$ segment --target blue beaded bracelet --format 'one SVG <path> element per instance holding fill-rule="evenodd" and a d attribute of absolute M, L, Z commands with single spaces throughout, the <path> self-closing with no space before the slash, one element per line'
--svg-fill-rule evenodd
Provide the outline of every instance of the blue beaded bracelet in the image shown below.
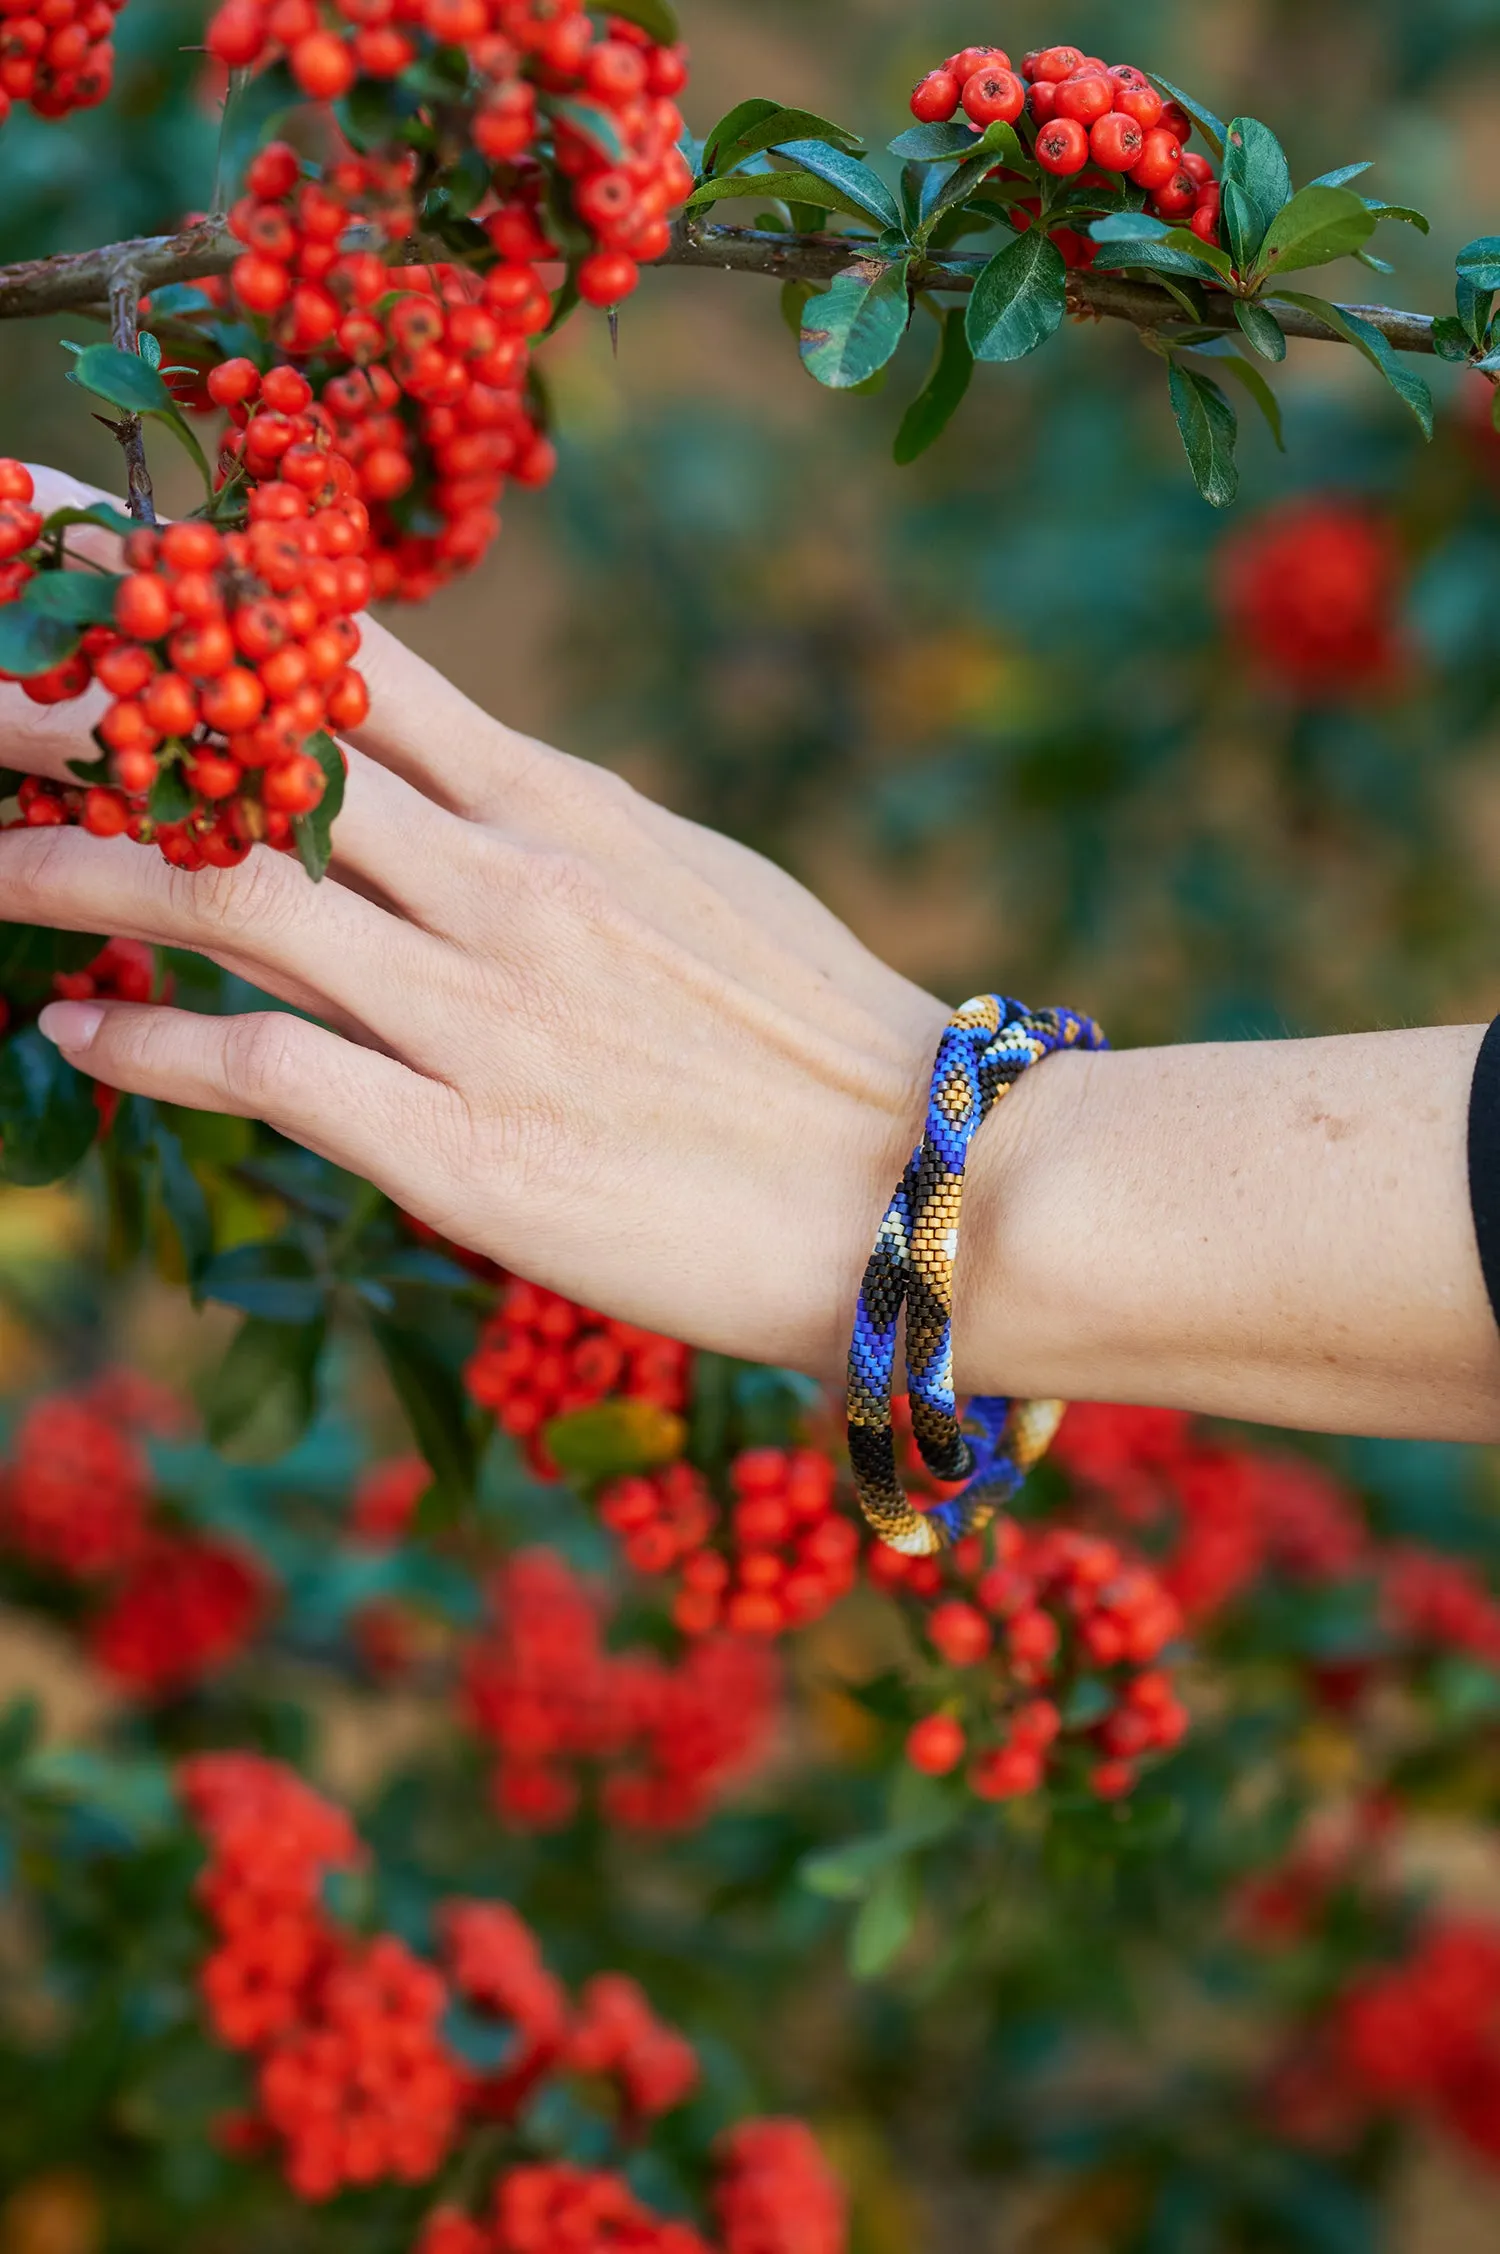
<path fill-rule="evenodd" d="M 1035 1011 L 1004 997 L 989 995 L 969 1000 L 950 1020 L 938 1048 L 924 1132 L 884 1216 L 861 1288 L 849 1360 L 848 1425 L 852 1469 L 862 1510 L 883 1541 L 907 1555 L 929 1555 L 982 1528 L 1013 1495 L 1049 1445 L 1064 1412 L 1062 1402 L 976 1397 L 961 1425 L 954 1395 L 952 1339 L 953 1278 L 968 1150 L 983 1120 L 1026 1070 L 1060 1049 L 1103 1049 L 1107 1041 L 1094 1021 L 1059 1008 Z M 890 1413 L 898 1328 L 903 1306 L 914 1437 L 929 1471 L 942 1482 L 967 1481 L 961 1493 L 923 1512 L 907 1496 L 897 1465 Z"/>

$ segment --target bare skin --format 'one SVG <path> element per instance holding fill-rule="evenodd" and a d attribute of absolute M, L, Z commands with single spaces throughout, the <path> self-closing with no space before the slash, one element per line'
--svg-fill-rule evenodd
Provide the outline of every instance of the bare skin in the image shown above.
<path fill-rule="evenodd" d="M 373 714 L 354 740 L 331 881 L 315 889 L 294 862 L 258 851 L 240 869 L 185 876 L 140 847 L 55 829 L 0 834 L 0 915 L 9 920 L 122 934 L 196 950 L 320 1021 L 267 1012 L 223 1021 L 155 1005 L 53 1003 L 42 1029 L 96 1078 L 177 1104 L 256 1117 L 372 1181 L 430 1225 L 573 1297 L 704 1346 L 836 1377 L 872 1232 L 920 1126 L 930 1062 L 948 1007 L 883 964 L 789 876 L 750 851 L 651 804 L 611 775 L 506 729 L 369 621 L 362 658 Z M 1463 1161 L 1468 1091 L 1480 1026 L 1056 1059 L 1026 1077 L 977 1139 L 958 1272 L 958 1376 L 963 1389 L 1151 1402 L 1309 1427 L 1475 1440 L 1500 1438 L 1500 1345 L 1475 1253 Z M 87 751 L 92 701 L 45 711 L 0 688 L 3 763 L 55 776 Z M 39 471 L 39 506 L 86 497 L 72 481 Z"/>

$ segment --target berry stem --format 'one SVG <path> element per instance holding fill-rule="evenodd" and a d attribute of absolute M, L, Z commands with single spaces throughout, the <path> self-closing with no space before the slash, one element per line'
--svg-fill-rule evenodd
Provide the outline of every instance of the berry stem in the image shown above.
<path fill-rule="evenodd" d="M 142 418 L 137 414 L 125 414 L 111 426 L 124 454 L 127 476 L 127 504 L 130 515 L 143 524 L 154 526 L 157 522 L 152 483 L 146 455 Z M 138 352 L 138 317 L 140 286 L 136 270 L 128 257 L 122 257 L 111 274 L 109 288 L 110 325 L 113 344 L 133 356 Z"/>

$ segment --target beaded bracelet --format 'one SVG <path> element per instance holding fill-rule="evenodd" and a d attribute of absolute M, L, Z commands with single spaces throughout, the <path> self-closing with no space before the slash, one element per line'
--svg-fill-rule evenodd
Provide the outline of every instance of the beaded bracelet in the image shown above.
<path fill-rule="evenodd" d="M 1108 1045 L 1094 1021 L 1059 1008 L 1034 1011 L 999 995 L 969 1000 L 950 1020 L 937 1051 L 924 1133 L 884 1216 L 861 1288 L 849 1360 L 848 1425 L 852 1469 L 862 1510 L 884 1543 L 908 1555 L 929 1555 L 986 1526 L 1045 1452 L 1063 1415 L 1064 1403 L 975 1397 L 961 1425 L 954 1395 L 952 1340 L 953 1277 L 968 1149 L 983 1120 L 1026 1070 L 1060 1049 L 1098 1050 Z M 908 1499 L 898 1469 L 890 1414 L 898 1324 L 906 1306 L 906 1351 L 914 1437 L 929 1471 L 942 1482 L 967 1481 L 961 1493 L 922 1512 Z"/>

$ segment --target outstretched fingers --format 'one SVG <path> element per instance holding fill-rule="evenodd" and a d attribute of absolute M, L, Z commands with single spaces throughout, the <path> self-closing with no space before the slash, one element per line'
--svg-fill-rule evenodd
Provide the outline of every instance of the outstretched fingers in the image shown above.
<path fill-rule="evenodd" d="M 40 1028 L 79 1069 L 113 1087 L 181 1107 L 255 1118 L 397 1197 L 411 1199 L 410 1153 L 418 1148 L 440 1163 L 431 1187 L 441 1203 L 443 1182 L 455 1171 L 461 1181 L 466 1118 L 461 1101 L 447 1086 L 289 1013 L 271 1012 L 216 1018 L 161 1006 L 91 1002 L 53 1002 L 41 1013 Z"/>

